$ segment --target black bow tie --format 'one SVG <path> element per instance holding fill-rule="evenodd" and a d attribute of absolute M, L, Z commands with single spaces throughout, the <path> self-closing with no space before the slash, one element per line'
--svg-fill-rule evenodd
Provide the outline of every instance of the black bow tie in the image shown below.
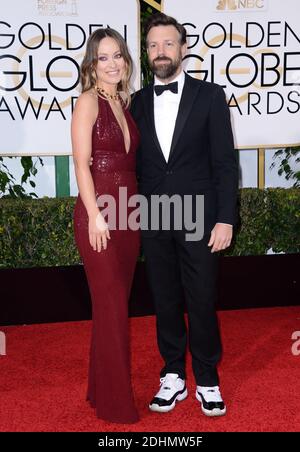
<path fill-rule="evenodd" d="M 155 85 L 154 88 L 155 92 L 157 96 L 161 95 L 164 91 L 169 90 L 172 92 L 177 94 L 178 92 L 178 83 L 177 81 L 164 85 Z"/>

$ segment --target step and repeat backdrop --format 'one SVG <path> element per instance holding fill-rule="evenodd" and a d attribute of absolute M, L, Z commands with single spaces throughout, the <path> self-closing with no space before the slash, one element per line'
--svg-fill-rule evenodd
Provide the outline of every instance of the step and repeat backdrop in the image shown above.
<path fill-rule="evenodd" d="M 62 155 L 71 154 L 71 147 L 69 130 L 72 111 L 75 102 L 80 93 L 79 78 L 79 67 L 83 57 L 88 36 L 96 29 L 108 26 L 117 30 L 127 41 L 134 61 L 138 64 L 140 42 L 138 1 L 134 0 L 44 0 L 9 0 L 1 7 L 0 32 L 0 46 L 1 50 L 0 63 L 0 116 L 2 135 L 0 146 L 1 153 L 31 155 Z M 136 63 L 133 85 L 139 87 L 139 67 Z"/>
<path fill-rule="evenodd" d="M 163 11 L 167 14 L 175 17 L 186 27 L 189 45 L 189 54 L 186 60 L 186 69 L 193 76 L 217 83 L 224 87 L 230 107 L 235 138 L 236 148 L 246 148 L 277 147 L 300 144 L 300 20 L 300 0 L 187 0 L 181 1 L 163 0 Z"/>
<path fill-rule="evenodd" d="M 267 148 L 272 150 L 266 152 L 266 186 L 286 185 L 285 180 L 269 169 L 274 149 L 300 144 L 300 1 L 294 0 L 163 0 L 161 5 L 162 11 L 177 18 L 186 28 L 188 36 L 188 54 L 184 62 L 185 70 L 192 76 L 223 85 L 230 107 L 236 147 L 240 149 L 241 177 L 241 186 L 257 186 L 257 153 L 246 149 Z M 1 7 L 0 26 L 0 119 L 1 128 L 0 155 L 23 155 L 42 156 L 44 163 L 37 176 L 37 195 L 55 196 L 55 168 L 53 156 L 71 155 L 70 123 L 73 107 L 80 93 L 79 70 L 88 37 L 96 28 L 109 26 L 118 30 L 127 41 L 135 64 L 133 88 L 140 88 L 140 8 L 138 0 L 30 0 L 23 1 L 11 0 Z M 72 163 L 70 158 L 70 179 L 71 195 L 77 192 Z M 8 158 L 10 167 L 17 174 L 17 162 Z"/>

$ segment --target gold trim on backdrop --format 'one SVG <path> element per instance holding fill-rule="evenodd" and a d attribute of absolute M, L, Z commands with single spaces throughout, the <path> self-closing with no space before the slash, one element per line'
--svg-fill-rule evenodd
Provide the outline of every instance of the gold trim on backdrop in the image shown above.
<path fill-rule="evenodd" d="M 258 188 L 260 189 L 264 189 L 265 187 L 265 148 L 261 148 L 259 149 L 258 150 Z"/>
<path fill-rule="evenodd" d="M 263 144 L 246 146 L 235 147 L 235 149 L 240 150 L 248 150 L 267 149 L 283 148 L 290 147 L 296 147 L 300 146 L 300 142 L 298 143 L 294 143 L 286 144 L 288 143 L 282 144 L 273 144 L 261 145 Z"/>
<path fill-rule="evenodd" d="M 161 6 L 157 1 L 153 0 L 143 0 L 144 2 L 148 4 L 155 9 L 159 11 L 161 11 Z"/>
<path fill-rule="evenodd" d="M 67 78 L 71 78 L 73 74 L 69 71 L 51 71 L 49 75 L 51 75 L 51 77 L 58 77 Z M 45 78 L 46 78 L 46 73 L 45 71 L 41 71 L 40 73 L 40 77 Z"/>
<path fill-rule="evenodd" d="M 20 63 L 17 61 L 15 61 L 12 66 L 15 73 L 12 77 L 16 84 L 20 83 L 19 74 L 19 70 Z M 66 40 L 59 36 L 53 35 L 51 38 L 53 42 L 60 44 L 66 49 Z M 28 47 L 23 47 L 21 46 L 18 51 L 16 55 L 21 61 L 26 52 L 28 52 Z M 25 102 L 26 102 L 29 95 L 23 87 L 18 89 L 18 92 L 21 96 Z M 71 105 L 71 99 L 72 98 L 68 97 L 64 100 L 59 102 L 60 108 L 64 108 L 67 106 Z M 33 37 L 28 40 L 24 43 L 28 46 L 34 44 L 38 42 L 38 37 Z M 41 102 L 31 97 L 31 102 L 35 107 L 39 107 L 40 103 Z M 50 104 L 42 103 L 41 108 L 43 111 L 50 107 Z M 49 35 L 45 35 L 45 41 L 49 41 Z"/>
<path fill-rule="evenodd" d="M 142 81 L 141 60 L 141 7 L 140 0 L 136 0 L 137 8 L 137 30 L 138 34 L 137 49 L 137 58 L 136 67 L 138 82 L 138 89 L 141 89 L 142 85 Z M 134 93 L 134 88 L 132 85 L 133 91 Z"/>
<path fill-rule="evenodd" d="M 233 68 L 229 69 L 229 74 L 250 74 L 250 69 L 248 68 Z M 226 73 L 226 69 L 221 69 L 220 72 L 221 75 L 225 75 Z"/>

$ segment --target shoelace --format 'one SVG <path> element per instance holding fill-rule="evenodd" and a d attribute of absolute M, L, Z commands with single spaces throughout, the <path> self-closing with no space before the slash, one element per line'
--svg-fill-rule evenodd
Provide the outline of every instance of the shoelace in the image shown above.
<path fill-rule="evenodd" d="M 205 389 L 201 388 L 201 392 L 206 400 L 209 399 L 209 401 L 215 402 L 219 402 L 222 401 L 222 398 L 218 387 L 212 387 L 214 388 Z"/>
<path fill-rule="evenodd" d="M 160 379 L 160 389 L 158 392 L 157 396 L 164 398 L 166 398 L 170 396 L 169 392 L 171 389 L 171 387 L 167 385 L 171 383 L 171 381 L 174 383 L 174 380 L 171 380 L 169 379 L 165 377 L 161 378 Z"/>

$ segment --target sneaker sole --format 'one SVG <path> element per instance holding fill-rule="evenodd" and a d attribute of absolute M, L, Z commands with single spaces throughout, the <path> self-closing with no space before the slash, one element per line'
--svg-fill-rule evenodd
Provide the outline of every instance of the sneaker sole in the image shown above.
<path fill-rule="evenodd" d="M 223 410 L 216 408 L 212 410 L 208 410 L 203 407 L 202 400 L 197 391 L 196 392 L 196 399 L 200 402 L 202 411 L 206 416 L 213 417 L 222 416 L 226 414 L 226 405 Z"/>
<path fill-rule="evenodd" d="M 171 405 L 165 406 L 160 406 L 156 404 L 149 405 L 149 408 L 151 411 L 163 413 L 168 412 L 174 409 L 177 401 L 181 401 L 185 399 L 188 395 L 188 393 L 187 388 L 183 393 L 178 395 L 175 399 Z"/>

